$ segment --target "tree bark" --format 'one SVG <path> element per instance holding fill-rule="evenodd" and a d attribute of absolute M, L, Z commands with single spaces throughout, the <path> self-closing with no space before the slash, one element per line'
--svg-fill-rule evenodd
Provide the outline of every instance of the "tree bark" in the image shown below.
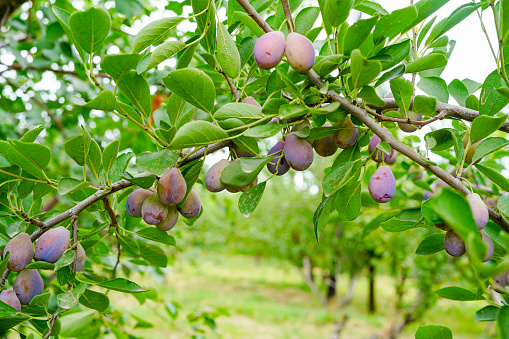
<path fill-rule="evenodd" d="M 12 14 L 25 2 L 27 1 L 24 0 L 0 0 L 0 27 L 3 27 Z"/>
<path fill-rule="evenodd" d="M 368 304 L 369 312 L 372 314 L 376 312 L 375 288 L 375 267 L 374 265 L 370 263 L 369 266 L 368 281 L 369 279 L 369 297 L 368 301 L 369 305 Z"/>

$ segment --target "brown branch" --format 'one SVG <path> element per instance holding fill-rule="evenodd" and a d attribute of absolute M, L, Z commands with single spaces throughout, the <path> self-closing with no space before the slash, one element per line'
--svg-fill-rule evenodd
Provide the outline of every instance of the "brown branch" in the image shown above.
<path fill-rule="evenodd" d="M 53 330 L 59 313 L 58 313 L 61 307 L 59 305 L 56 310 L 53 314 L 52 316 L 52 320 L 48 331 L 44 337 L 42 338 L 45 339 L 50 338 L 52 335 Z"/>
<path fill-rule="evenodd" d="M 292 15 L 291 9 L 288 0 L 281 0 L 281 2 L 285 16 L 288 27 L 289 32 L 294 32 L 295 30 L 295 26 Z"/>
<path fill-rule="evenodd" d="M 119 230 L 118 223 L 115 212 L 113 210 L 109 201 L 109 200 L 108 196 L 102 199 L 105 209 L 107 212 L 111 220 L 110 227 L 115 227 L 115 234 L 117 241 L 117 260 L 112 273 L 112 279 L 116 278 L 116 273 L 118 265 L 120 264 L 121 250 L 121 246 L 119 236 Z"/>
<path fill-rule="evenodd" d="M 43 222 L 35 219 L 31 217 L 25 212 L 22 211 L 17 208 L 14 208 L 14 212 L 23 218 L 25 221 L 30 223 L 38 227 L 43 227 Z"/>
<path fill-rule="evenodd" d="M 58 196 L 54 196 L 48 203 L 41 208 L 42 211 L 47 211 L 51 210 L 58 201 L 59 200 Z"/>
<path fill-rule="evenodd" d="M 367 112 L 372 115 L 376 117 L 378 121 L 387 121 L 399 123 L 406 123 L 414 125 L 424 126 L 438 120 L 442 120 L 446 117 L 448 112 L 444 110 L 445 111 L 442 111 L 437 115 L 427 120 L 423 121 L 419 121 L 411 120 L 410 118 L 406 119 L 394 118 L 390 117 L 386 117 L 371 110 L 370 109 L 366 109 Z"/>
<path fill-rule="evenodd" d="M 236 102 L 239 102 L 240 98 L 239 94 L 237 89 L 232 82 L 231 78 L 222 71 L 219 72 L 225 77 L 225 78 L 230 88 L 231 93 L 232 93 L 235 98 Z"/>
<path fill-rule="evenodd" d="M 74 253 L 75 251 L 72 269 L 73 273 L 76 274 L 76 267 L 78 256 L 77 250 L 78 236 L 78 231 L 79 233 L 78 226 L 78 216 L 76 215 L 72 217 L 73 221 L 73 243 Z"/>
<path fill-rule="evenodd" d="M 456 178 L 438 166 L 431 165 L 424 161 L 416 151 L 394 138 L 388 130 L 380 126 L 376 121 L 371 118 L 365 110 L 354 105 L 334 91 L 330 91 L 326 94 L 330 99 L 339 103 L 342 108 L 364 124 L 378 136 L 381 140 L 386 142 L 395 150 L 404 155 L 435 175 L 456 190 L 466 195 L 471 192 L 462 184 L 461 180 Z M 258 23 L 257 18 L 263 20 L 247 0 L 236 0 L 260 26 L 264 31 L 268 32 L 273 31 L 266 22 Z M 499 214 L 492 209 L 488 207 L 491 220 L 495 222 L 499 227 L 507 233 L 509 233 L 509 223 Z M 323 82 L 318 75 L 312 69 L 304 73 L 311 82 L 319 89 L 323 87 Z M 436 109 L 450 111 L 450 105 L 445 104 L 437 105 Z M 456 112 L 468 113 L 462 108 Z M 478 112 L 474 111 L 472 112 L 478 116 Z"/>

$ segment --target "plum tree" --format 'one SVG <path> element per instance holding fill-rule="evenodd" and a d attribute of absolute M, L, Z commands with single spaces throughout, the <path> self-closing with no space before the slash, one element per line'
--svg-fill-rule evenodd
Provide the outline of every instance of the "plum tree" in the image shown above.
<path fill-rule="evenodd" d="M 29 305 L 31 301 L 35 296 L 43 293 L 44 289 L 44 283 L 42 278 L 39 272 L 35 269 L 25 269 L 19 273 L 14 281 L 13 288 L 19 300 L 22 305 Z"/>
<path fill-rule="evenodd" d="M 374 172 L 369 181 L 368 188 L 370 194 L 375 201 L 381 203 L 385 203 L 390 201 L 394 196 L 396 189 L 396 183 L 395 178 L 391 170 L 388 166 L 381 166 Z"/>
<path fill-rule="evenodd" d="M 188 219 L 197 217 L 199 214 L 201 210 L 201 201 L 199 196 L 197 192 L 193 189 L 191 189 L 188 196 L 183 205 L 178 207 L 178 211 L 179 211 L 181 215 Z"/>
<path fill-rule="evenodd" d="M 313 144 L 314 149 L 319 155 L 323 157 L 327 157 L 331 156 L 335 154 L 338 148 L 334 139 L 332 135 L 328 135 L 323 138 L 315 140 Z M 329 127 L 333 126 L 328 122 L 324 122 L 326 123 L 322 126 L 325 127 Z"/>
<path fill-rule="evenodd" d="M 34 250 L 32 242 L 29 235 L 23 232 L 17 235 L 10 240 L 6 245 L 4 249 L 3 258 L 5 259 L 7 253 L 9 252 L 10 256 L 7 262 L 7 268 L 14 272 L 20 272 L 31 262 L 34 255 Z"/>
<path fill-rule="evenodd" d="M 0 301 L 1 301 L 14 308 L 19 312 L 20 310 L 21 312 L 21 304 L 14 290 L 4 290 L 0 292 Z"/>
<path fill-rule="evenodd" d="M 358 136 L 358 127 L 354 124 L 349 115 L 345 119 L 335 122 L 332 126 L 344 127 L 344 129 L 336 132 L 332 135 L 337 146 L 342 149 L 346 149 L 353 146 L 357 140 Z"/>
<path fill-rule="evenodd" d="M 313 149 L 311 145 L 303 139 L 299 138 L 292 133 L 288 133 L 285 138 L 285 145 L 284 152 L 286 161 L 291 168 L 298 171 L 302 171 L 308 168 L 312 163 L 314 158 Z"/>
<path fill-rule="evenodd" d="M 446 252 L 450 255 L 455 257 L 459 257 L 466 253 L 466 249 L 465 244 L 453 230 L 450 230 L 446 232 L 444 239 L 444 247 Z"/>
<path fill-rule="evenodd" d="M 144 221 L 148 224 L 155 225 L 161 223 L 166 217 L 168 213 L 168 206 L 162 202 L 159 198 L 158 194 L 154 193 L 146 199 L 142 206 L 142 217 Z"/>
<path fill-rule="evenodd" d="M 489 218 L 489 213 L 488 209 L 486 205 L 483 201 L 479 194 L 475 193 L 471 193 L 467 195 L 467 200 L 469 204 L 472 211 L 473 216 L 478 228 L 483 229 L 487 225 Z"/>
<path fill-rule="evenodd" d="M 42 235 L 37 241 L 35 247 L 35 257 L 39 260 L 45 261 L 50 263 L 54 263 L 60 259 L 63 254 L 70 246 L 70 231 L 64 227 L 60 226 L 50 230 Z"/>
<path fill-rule="evenodd" d="M 138 189 L 129 195 L 126 201 L 126 207 L 127 213 L 133 217 L 137 218 L 141 218 L 141 212 L 142 206 L 144 202 L 153 192 L 149 190 L 145 189 Z"/>
<path fill-rule="evenodd" d="M 307 71 L 311 69 L 315 62 L 315 50 L 313 45 L 311 41 L 306 37 L 296 32 L 292 32 L 288 34 L 287 38 L 285 51 L 286 57 L 291 67 L 296 71 L 302 73 Z"/>
<path fill-rule="evenodd" d="M 290 167 L 286 161 L 284 154 L 283 155 L 283 150 L 285 146 L 285 141 L 279 141 L 268 151 L 268 155 L 278 157 L 273 159 L 267 164 L 267 168 L 270 173 L 279 175 L 279 176 L 283 175 L 289 171 Z"/>
<path fill-rule="evenodd" d="M 161 202 L 166 205 L 173 206 L 178 204 L 184 199 L 187 189 L 187 185 L 185 180 L 182 174 L 178 168 L 173 168 L 163 175 L 161 177 L 158 182 L 157 191 L 158 196 Z"/>
<path fill-rule="evenodd" d="M 224 184 L 220 180 L 222 172 L 231 162 L 225 159 L 223 159 L 218 162 L 210 167 L 206 174 L 205 179 L 205 186 L 209 191 L 214 193 L 222 191 L 226 188 Z"/>
<path fill-rule="evenodd" d="M 259 38 L 256 42 L 254 48 L 254 57 L 257 65 L 262 69 L 268 70 L 276 66 L 282 58 L 285 52 L 285 38 L 284 33 L 279 31 L 266 33 Z"/>

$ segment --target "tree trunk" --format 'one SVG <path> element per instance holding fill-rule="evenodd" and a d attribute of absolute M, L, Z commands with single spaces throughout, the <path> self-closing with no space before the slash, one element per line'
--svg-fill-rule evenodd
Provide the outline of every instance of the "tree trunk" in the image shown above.
<path fill-rule="evenodd" d="M 369 297 L 368 301 L 369 305 L 369 313 L 374 314 L 376 311 L 375 288 L 375 268 L 374 266 L 371 262 L 369 265 L 368 281 L 369 279 Z"/>
<path fill-rule="evenodd" d="M 331 270 L 328 281 L 328 286 L 327 293 L 326 297 L 328 302 L 336 296 L 336 287 L 338 271 L 337 273 L 336 270 L 338 262 L 337 260 L 334 260 L 331 266 Z"/>
<path fill-rule="evenodd" d="M 12 14 L 26 1 L 24 0 L 0 0 L 0 27 L 3 27 Z"/>

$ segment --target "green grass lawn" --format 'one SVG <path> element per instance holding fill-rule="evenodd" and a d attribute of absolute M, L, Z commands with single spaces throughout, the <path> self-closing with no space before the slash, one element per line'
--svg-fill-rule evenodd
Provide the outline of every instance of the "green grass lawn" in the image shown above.
<path fill-rule="evenodd" d="M 118 309 L 126 310 L 153 323 L 153 328 L 134 329 L 134 334 L 144 338 L 188 338 L 193 332 L 186 316 L 199 308 L 212 307 L 225 307 L 231 315 L 217 318 L 217 332 L 208 331 L 205 336 L 209 338 L 329 338 L 332 332 L 334 319 L 342 316 L 346 312 L 350 319 L 343 332 L 342 338 L 372 338 L 383 331 L 386 320 L 391 313 L 391 303 L 394 295 L 393 284 L 390 277 L 380 275 L 377 279 L 376 293 L 378 308 L 377 314 L 371 315 L 367 314 L 367 281 L 363 278 L 359 279 L 355 292 L 353 303 L 345 310 L 334 311 L 333 307 L 323 307 L 305 285 L 298 271 L 287 264 L 273 260 L 263 259 L 257 263 L 253 257 L 238 255 L 223 255 L 208 252 L 192 253 L 179 258 L 162 281 L 156 281 L 146 276 L 133 278 L 145 287 L 156 291 L 160 300 L 177 302 L 182 305 L 178 318 L 174 321 L 165 312 L 163 302 L 148 300 L 141 306 L 133 296 L 117 293 L 109 294 L 114 306 Z M 486 324 L 474 322 L 474 312 L 485 305 L 481 302 L 452 302 L 440 299 L 436 305 L 419 324 L 414 324 L 408 327 L 403 334 L 402 338 L 413 338 L 418 325 L 426 324 L 441 324 L 451 328 L 455 338 L 482 338 L 486 331 Z M 346 288 L 346 278 L 340 288 L 341 295 Z M 191 265 L 191 257 L 197 261 Z M 133 326 L 136 321 L 131 319 Z"/>

